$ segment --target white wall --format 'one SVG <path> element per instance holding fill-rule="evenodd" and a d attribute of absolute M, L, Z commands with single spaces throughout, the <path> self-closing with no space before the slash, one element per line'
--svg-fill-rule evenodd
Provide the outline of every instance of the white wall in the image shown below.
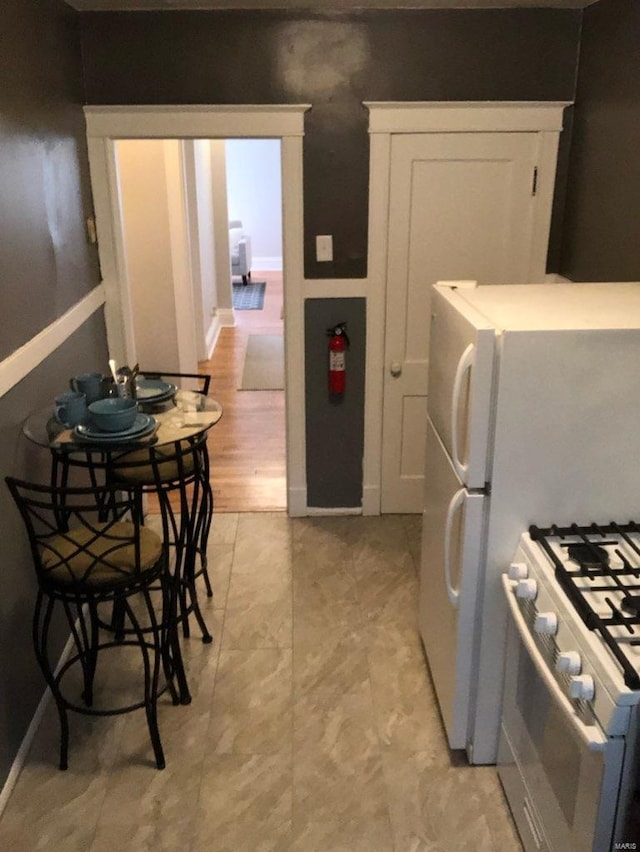
<path fill-rule="evenodd" d="M 251 236 L 253 269 L 266 271 L 282 269 L 282 203 L 280 139 L 226 139 L 226 152 L 228 218 L 242 220 L 245 231 Z"/>
<path fill-rule="evenodd" d="M 198 140 L 184 141 L 185 155 L 191 146 L 193 154 L 193 173 L 185 169 L 187 177 L 187 193 L 190 203 L 190 237 L 192 264 L 194 304 L 197 338 L 198 360 L 206 360 L 209 356 L 211 327 L 215 316 L 217 303 L 216 284 L 216 262 L 214 238 L 214 221 L 210 145 L 209 140 Z M 189 159 L 185 158 L 185 166 L 189 166 Z"/>
<path fill-rule="evenodd" d="M 194 373 L 198 365 L 194 317 L 190 250 L 187 226 L 182 141 L 175 140 L 121 140 L 116 143 L 124 233 L 125 259 L 131 297 L 136 356 L 142 370 L 161 370 Z"/>
<path fill-rule="evenodd" d="M 213 199 L 213 209 L 216 276 L 217 306 L 218 310 L 232 311 L 232 286 L 231 281 L 228 222 L 229 218 L 226 179 L 226 145 L 225 140 L 210 140 L 211 166 L 211 183 Z"/>
<path fill-rule="evenodd" d="M 143 369 L 173 369 L 178 363 L 177 330 L 175 320 L 170 226 L 167 202 L 164 141 L 160 140 L 121 140 L 116 147 L 119 171 L 127 273 L 129 278 L 137 359 Z"/>

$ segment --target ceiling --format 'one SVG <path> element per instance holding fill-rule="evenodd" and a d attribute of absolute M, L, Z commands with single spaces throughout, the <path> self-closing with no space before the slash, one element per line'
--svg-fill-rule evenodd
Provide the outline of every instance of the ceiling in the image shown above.
<path fill-rule="evenodd" d="M 590 5 L 598 0 L 332 0 L 328 3 L 321 0 L 65 0 L 68 4 L 80 11 L 98 11 L 102 10 L 117 11 L 170 9 L 175 10 L 202 9 L 256 9 L 273 8 L 308 9 L 334 11 L 368 8 L 383 8 L 398 9 L 403 8 L 430 9 L 499 8 L 552 8 L 579 9 Z"/>

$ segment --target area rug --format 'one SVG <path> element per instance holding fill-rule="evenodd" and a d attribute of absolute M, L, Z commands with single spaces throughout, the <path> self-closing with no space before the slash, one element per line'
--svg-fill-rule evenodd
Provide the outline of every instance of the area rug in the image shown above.
<path fill-rule="evenodd" d="M 262 281 L 252 282 L 245 284 L 233 282 L 233 307 L 237 310 L 263 310 L 266 282 Z"/>
<path fill-rule="evenodd" d="M 241 383 L 238 390 L 282 390 L 284 386 L 284 340 L 281 335 L 261 334 L 249 335 L 246 351 Z"/>

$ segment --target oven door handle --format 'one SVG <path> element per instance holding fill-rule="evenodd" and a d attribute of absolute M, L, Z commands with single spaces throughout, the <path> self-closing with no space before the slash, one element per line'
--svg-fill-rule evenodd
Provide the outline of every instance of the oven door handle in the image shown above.
<path fill-rule="evenodd" d="M 502 574 L 502 581 L 512 617 L 521 639 L 527 651 L 546 687 L 553 696 L 571 725 L 588 749 L 592 751 L 603 751 L 609 741 L 599 727 L 594 725 L 587 725 L 577 716 L 571 703 L 550 672 L 546 663 L 532 638 L 524 618 L 517 604 L 514 591 L 516 583 L 510 580 L 507 574 Z"/>

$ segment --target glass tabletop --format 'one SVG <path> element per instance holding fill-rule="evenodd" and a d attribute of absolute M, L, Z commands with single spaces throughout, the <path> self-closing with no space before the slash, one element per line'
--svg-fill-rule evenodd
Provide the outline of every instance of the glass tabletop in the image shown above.
<path fill-rule="evenodd" d="M 222 406 L 216 400 L 191 391 L 177 391 L 174 403 L 155 406 L 145 403 L 143 410 L 154 423 L 134 435 L 114 436 L 107 433 L 100 435 L 91 430 L 83 435 L 81 430 L 70 428 L 62 424 L 56 419 L 53 406 L 48 406 L 29 415 L 23 424 L 23 433 L 32 442 L 43 447 L 64 452 L 90 452 L 94 451 L 105 452 L 111 449 L 136 448 L 147 446 L 161 446 L 194 437 L 211 428 L 222 417 Z"/>

